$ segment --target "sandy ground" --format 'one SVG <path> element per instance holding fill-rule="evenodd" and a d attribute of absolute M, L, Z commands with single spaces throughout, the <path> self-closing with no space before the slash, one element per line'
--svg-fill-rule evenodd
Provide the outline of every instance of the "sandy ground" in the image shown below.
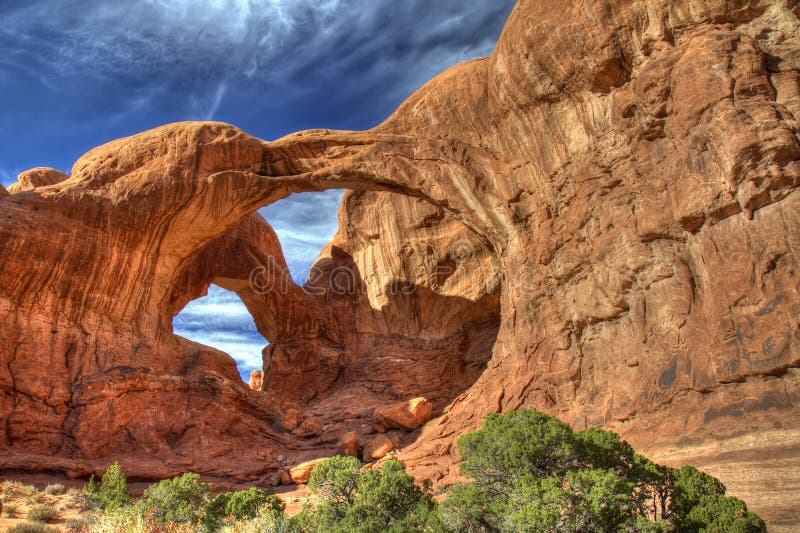
<path fill-rule="evenodd" d="M 27 516 L 30 510 L 39 505 L 48 505 L 55 511 L 56 515 L 47 525 L 55 531 L 67 531 L 67 520 L 81 520 L 85 515 L 81 501 L 80 489 L 74 486 L 64 494 L 58 495 L 51 495 L 41 492 L 49 483 L 43 479 L 37 483 L 27 481 L 23 484 L 15 481 L 13 476 L 3 476 L 0 483 L 0 497 L 3 505 L 3 509 L 0 515 L 0 531 L 7 531 L 15 526 L 28 522 Z M 51 481 L 55 483 L 61 481 Z"/>

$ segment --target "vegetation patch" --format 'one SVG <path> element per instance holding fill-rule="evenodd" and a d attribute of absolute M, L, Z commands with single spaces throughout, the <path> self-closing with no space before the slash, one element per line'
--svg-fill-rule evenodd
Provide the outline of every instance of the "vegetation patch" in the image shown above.
<path fill-rule="evenodd" d="M 50 505 L 37 505 L 29 510 L 27 514 L 28 520 L 39 522 L 50 522 L 58 517 L 57 511 Z"/>
<path fill-rule="evenodd" d="M 9 529 L 17 533 L 54 531 L 43 523 L 56 519 L 61 511 L 67 531 L 122 533 L 168 532 L 283 533 L 407 533 L 764 533 L 766 524 L 748 509 L 743 501 L 726 495 L 726 488 L 720 481 L 689 466 L 676 469 L 658 465 L 636 452 L 615 433 L 596 429 L 575 432 L 565 423 L 532 409 L 487 416 L 482 429 L 459 438 L 460 470 L 470 481 L 441 490 L 438 504 L 429 481 L 417 484 L 400 461 L 391 459 L 376 467 L 366 467 L 355 457 L 333 457 L 314 467 L 308 486 L 315 498 L 297 514 L 289 517 L 280 498 L 257 488 L 214 495 L 198 474 L 188 473 L 150 485 L 140 499 L 133 498 L 119 463 L 112 464 L 98 482 L 92 477 L 82 492 L 52 484 L 41 492 L 21 482 L 7 481 L 1 484 L 6 517 L 13 511 L 30 520 Z M 78 517 L 67 515 L 67 510 L 83 511 Z"/>
<path fill-rule="evenodd" d="M 8 533 L 58 533 L 58 530 L 55 529 L 40 523 L 24 523 L 15 526 L 8 529 Z"/>
<path fill-rule="evenodd" d="M 51 484 L 46 486 L 43 492 L 49 495 L 56 496 L 65 494 L 67 490 L 65 486 L 61 484 Z"/>

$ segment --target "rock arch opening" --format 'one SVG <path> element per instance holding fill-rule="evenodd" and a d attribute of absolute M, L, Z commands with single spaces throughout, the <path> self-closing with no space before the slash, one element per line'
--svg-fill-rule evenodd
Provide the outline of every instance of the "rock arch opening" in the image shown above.
<path fill-rule="evenodd" d="M 267 238 L 267 243 L 250 242 L 270 261 L 243 261 L 253 269 L 249 272 L 248 287 L 245 283 L 246 268 L 236 268 L 236 261 L 244 259 L 238 253 L 252 256 L 255 250 L 248 250 L 246 240 L 240 234 L 238 243 L 232 246 L 225 240 L 214 245 L 215 257 L 203 256 L 205 275 L 200 277 L 202 284 L 214 279 L 221 285 L 210 283 L 205 294 L 187 304 L 173 319 L 173 332 L 181 337 L 221 350 L 233 358 L 244 381 L 260 388 L 261 378 L 253 375 L 263 371 L 262 352 L 269 343 L 266 332 L 271 328 L 265 323 L 259 329 L 251 309 L 258 316 L 263 310 L 258 297 L 264 291 L 273 291 L 279 294 L 290 292 L 291 281 L 301 286 L 308 279 L 312 266 L 338 230 L 338 212 L 344 190 L 331 189 L 327 191 L 297 193 L 259 210 L 258 214 L 252 215 Z M 221 247 L 225 247 L 227 266 L 222 265 L 223 272 L 218 272 L 220 259 L 219 255 Z M 270 276 L 269 287 L 263 285 L 265 275 Z M 265 224 L 258 219 L 259 215 L 270 222 Z M 281 282 L 273 284 L 275 275 Z"/>
<path fill-rule="evenodd" d="M 236 362 L 237 368 L 244 382 L 249 382 L 253 371 L 261 371 L 263 367 L 262 350 L 268 342 L 258 330 L 252 316 L 236 293 L 213 284 L 208 289 L 208 294 L 191 302 L 173 319 L 173 330 L 175 334 L 195 342 L 215 348 L 231 356 Z"/>
<path fill-rule="evenodd" d="M 341 189 L 330 189 L 325 191 L 296 193 L 260 209 L 259 213 L 273 228 L 278 238 L 292 278 L 295 283 L 302 285 L 307 281 L 312 265 L 316 262 L 324 248 L 330 243 L 339 228 L 338 215 L 340 205 L 345 191 Z"/>
<path fill-rule="evenodd" d="M 472 229 L 426 199 L 387 191 L 349 191 L 344 194 L 334 191 L 298 194 L 246 216 L 240 224 L 208 245 L 192 261 L 175 285 L 179 294 L 201 292 L 211 282 L 237 293 L 253 318 L 258 331 L 270 342 L 263 351 L 263 377 L 259 388 L 282 404 L 318 407 L 333 397 L 344 403 L 350 395 L 369 405 L 424 395 L 440 409 L 475 382 L 489 361 L 500 324 L 500 278 L 494 253 Z M 275 229 L 264 218 L 265 214 L 287 238 L 281 243 Z M 303 269 L 315 263 L 307 277 Z"/>

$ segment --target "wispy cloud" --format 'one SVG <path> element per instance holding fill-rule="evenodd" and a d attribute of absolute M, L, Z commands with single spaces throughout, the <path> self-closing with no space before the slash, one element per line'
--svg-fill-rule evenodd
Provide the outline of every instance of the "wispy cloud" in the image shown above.
<path fill-rule="evenodd" d="M 248 378 L 251 370 L 261 369 L 263 365 L 261 351 L 268 343 L 258 332 L 252 318 L 247 310 L 235 294 L 212 285 L 207 296 L 190 303 L 175 319 L 173 325 L 175 333 L 199 343 L 214 347 L 227 353 L 233 357 L 244 379 Z"/>
<path fill-rule="evenodd" d="M 191 118 L 202 120 L 213 120 L 219 108 L 227 89 L 227 82 L 220 82 L 210 93 L 190 96 L 190 101 L 193 109 Z"/>
<path fill-rule="evenodd" d="M 87 0 L 65 3 L 36 0 L 0 5 L 0 47 L 5 51 L 0 61 L 0 73 L 34 82 L 60 94 L 72 84 L 107 86 L 123 98 L 130 90 L 158 84 L 170 86 L 161 103 L 179 107 L 174 112 L 189 118 L 214 117 L 226 93 L 234 87 L 239 96 L 255 96 L 249 101 L 255 112 L 270 108 L 269 102 L 257 102 L 255 98 L 292 100 L 296 96 L 323 89 L 332 105 L 352 94 L 356 102 L 369 93 L 373 106 L 381 104 L 384 116 L 413 90 L 439 72 L 463 60 L 489 54 L 513 0 L 489 0 L 466 2 L 462 0 L 405 0 L 147 0 L 140 2 L 107 2 Z"/>

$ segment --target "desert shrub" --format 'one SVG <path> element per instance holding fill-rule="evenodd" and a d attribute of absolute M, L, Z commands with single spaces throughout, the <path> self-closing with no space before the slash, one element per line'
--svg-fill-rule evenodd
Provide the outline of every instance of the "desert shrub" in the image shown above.
<path fill-rule="evenodd" d="M 246 520 L 255 518 L 260 512 L 264 513 L 274 511 L 283 512 L 284 504 L 277 496 L 269 495 L 258 488 L 251 488 L 247 490 L 223 493 L 211 500 L 206 506 L 202 517 L 203 529 L 207 531 L 213 531 L 219 528 L 224 520 L 230 518 L 236 520 Z"/>
<path fill-rule="evenodd" d="M 563 475 L 574 463 L 575 445 L 570 427 L 557 419 L 534 410 L 512 411 L 505 415 L 491 414 L 485 419 L 482 430 L 465 435 L 459 439 L 458 448 L 464 461 L 460 467 L 462 472 L 484 486 L 506 492 L 516 481 L 527 475 L 535 477 L 546 477 Z"/>
<path fill-rule="evenodd" d="M 114 462 L 106 471 L 102 477 L 100 484 L 98 484 L 93 476 L 90 477 L 88 484 L 84 487 L 83 492 L 92 502 L 109 511 L 129 505 L 133 500 L 132 495 L 127 485 L 127 480 L 118 462 Z"/>
<path fill-rule="evenodd" d="M 49 495 L 56 496 L 65 494 L 67 489 L 64 485 L 60 484 L 51 484 L 46 486 L 43 492 Z"/>
<path fill-rule="evenodd" d="M 109 510 L 98 509 L 89 513 L 87 519 L 90 527 L 85 530 L 95 533 L 143 533 L 158 530 L 154 527 L 148 527 L 148 522 L 141 501 L 137 501 L 136 504 Z"/>
<path fill-rule="evenodd" d="M 65 506 L 71 509 L 82 511 L 86 511 L 91 509 L 93 504 L 89 497 L 84 493 L 82 489 L 70 488 L 65 492 L 65 498 L 64 500 Z"/>
<path fill-rule="evenodd" d="M 8 480 L 0 483 L 0 488 L 2 488 L 4 498 L 31 498 L 38 494 L 38 490 L 33 486 L 22 482 L 12 480 Z"/>
<path fill-rule="evenodd" d="M 87 519 L 76 519 L 72 518 L 67 520 L 65 526 L 67 532 L 72 533 L 79 533 L 85 531 L 90 531 L 91 522 Z"/>
<path fill-rule="evenodd" d="M 3 506 L 2 510 L 4 515 L 10 517 L 14 517 L 18 513 L 18 509 L 16 505 L 10 504 L 8 504 Z"/>
<path fill-rule="evenodd" d="M 32 521 L 41 522 L 48 522 L 58 517 L 58 514 L 54 508 L 50 505 L 37 505 L 29 510 L 27 514 L 27 519 Z"/>
<path fill-rule="evenodd" d="M 307 487 L 324 501 L 343 506 L 352 504 L 359 486 L 363 478 L 361 472 L 362 464 L 356 457 L 335 456 L 314 467 Z"/>
<path fill-rule="evenodd" d="M 107 469 L 102 478 L 99 491 L 100 504 L 107 509 L 111 509 L 124 506 L 130 504 L 133 499 L 132 495 L 127 486 L 127 480 L 118 462 L 116 462 Z"/>
<path fill-rule="evenodd" d="M 261 515 L 252 519 L 238 520 L 219 529 L 220 533 L 302 533 L 290 525 L 290 520 L 285 517 L 282 513 L 278 516 L 266 515 Z"/>
<path fill-rule="evenodd" d="M 658 465 L 639 455 L 615 433 L 596 429 L 574 432 L 565 424 L 554 418 L 534 410 L 522 410 L 488 416 L 481 430 L 464 436 L 457 443 L 463 461 L 462 470 L 474 483 L 452 487 L 441 509 L 442 524 L 451 531 L 523 532 L 576 531 L 586 532 L 633 531 L 652 533 L 678 531 L 683 533 L 714 532 L 760 533 L 766 530 L 762 520 L 748 511 L 744 503 L 737 499 L 725 496 L 725 487 L 718 480 L 691 467 L 672 469 Z"/>
<path fill-rule="evenodd" d="M 93 500 L 99 500 L 99 494 L 100 488 L 96 480 L 94 475 L 92 474 L 89 479 L 88 483 L 84 486 L 82 490 L 83 494 Z"/>
<path fill-rule="evenodd" d="M 6 533 L 59 533 L 56 529 L 52 528 L 40 523 L 32 523 L 23 523 L 8 529 Z"/>
<path fill-rule="evenodd" d="M 199 474 L 187 473 L 180 476 L 162 481 L 149 487 L 144 493 L 143 507 L 156 524 L 179 523 L 198 524 L 202 517 L 202 512 L 209 500 L 210 494 L 210 488 L 208 484 L 201 482 Z"/>
<path fill-rule="evenodd" d="M 400 532 L 422 530 L 431 518 L 436 506 L 428 483 L 421 487 L 416 485 L 413 478 L 406 473 L 404 464 L 394 459 L 383 464 L 380 470 L 362 469 L 357 459 L 350 457 L 335 457 L 324 462 L 314 469 L 308 486 L 320 500 L 320 504 L 315 508 L 308 506 L 297 516 L 290 519 L 286 527 L 291 531 L 300 530 L 307 533 L 317 532 L 386 531 Z"/>
<path fill-rule="evenodd" d="M 736 498 L 725 496 L 726 488 L 720 481 L 688 465 L 673 471 L 672 510 L 674 521 L 680 531 L 702 531 L 706 533 L 757 533 L 766 530 L 764 522 L 756 515 L 748 511 L 744 502 Z"/>

